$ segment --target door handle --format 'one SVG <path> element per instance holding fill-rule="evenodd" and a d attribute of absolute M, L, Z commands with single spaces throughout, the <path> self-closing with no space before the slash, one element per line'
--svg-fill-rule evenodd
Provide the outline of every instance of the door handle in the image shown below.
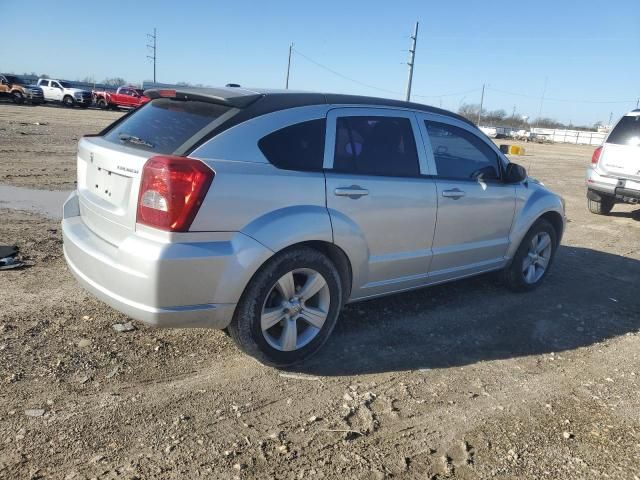
<path fill-rule="evenodd" d="M 344 196 L 348 197 L 352 199 L 357 199 L 361 197 L 369 194 L 369 191 L 357 185 L 353 185 L 349 187 L 339 187 L 334 190 L 334 194 L 337 196 Z"/>
<path fill-rule="evenodd" d="M 449 190 L 445 190 L 441 193 L 443 197 L 451 198 L 456 200 L 465 196 L 466 194 L 465 192 L 457 188 L 456 188 Z"/>

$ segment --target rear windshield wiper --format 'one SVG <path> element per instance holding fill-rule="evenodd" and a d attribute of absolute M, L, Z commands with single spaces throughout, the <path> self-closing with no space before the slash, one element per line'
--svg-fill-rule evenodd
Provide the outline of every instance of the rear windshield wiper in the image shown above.
<path fill-rule="evenodd" d="M 153 148 L 154 146 L 153 144 L 139 137 L 125 133 L 120 133 L 119 138 L 121 141 L 144 146 L 148 148 Z"/>

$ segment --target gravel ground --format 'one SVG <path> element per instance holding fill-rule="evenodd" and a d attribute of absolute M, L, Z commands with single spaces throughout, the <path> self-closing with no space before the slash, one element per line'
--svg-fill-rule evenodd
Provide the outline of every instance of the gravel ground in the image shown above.
<path fill-rule="evenodd" d="M 124 113 L 118 112 L 76 108 L 70 109 L 53 106 L 16 105 L 0 103 L 0 183 L 17 186 L 40 188 L 51 190 L 70 190 L 75 189 L 76 149 L 79 138 L 83 135 L 100 131 Z"/>
<path fill-rule="evenodd" d="M 170 478 L 322 478 L 329 479 L 410 478 L 433 479 L 591 478 L 640 479 L 640 297 L 636 291 L 640 274 L 640 209 L 618 205 L 608 218 L 587 213 L 582 179 L 592 148 L 566 145 L 526 145 L 529 154 L 516 160 L 566 198 L 570 222 L 553 270 L 544 285 L 533 293 L 517 295 L 503 289 L 492 275 L 347 306 L 327 347 L 308 364 L 288 372 L 268 368 L 239 353 L 224 332 L 196 330 L 154 330 L 134 321 L 135 331 L 117 332 L 112 325 L 128 323 L 128 319 L 81 291 L 64 265 L 58 223 L 32 213 L 0 209 L 0 244 L 17 243 L 33 266 L 0 274 L 0 478 Z M 0 105 L 0 183 L 51 189 L 65 189 L 73 187 L 75 138 L 109 124 L 117 113 Z M 43 128 L 42 137 L 19 133 Z M 37 121 L 47 126 L 22 126 Z"/>

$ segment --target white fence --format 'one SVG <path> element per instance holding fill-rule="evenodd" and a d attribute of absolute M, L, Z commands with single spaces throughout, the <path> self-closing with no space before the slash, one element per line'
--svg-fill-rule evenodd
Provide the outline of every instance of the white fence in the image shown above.
<path fill-rule="evenodd" d="M 479 128 L 488 136 L 492 138 L 530 138 L 532 137 L 543 138 L 547 141 L 558 143 L 562 143 L 581 144 L 598 146 L 602 144 L 607 135 L 607 132 L 570 130 L 566 129 L 532 128 L 530 133 L 525 130 L 520 130 L 509 127 L 500 127 L 480 126 Z"/>
<path fill-rule="evenodd" d="M 532 132 L 539 136 L 544 136 L 547 140 L 558 143 L 584 144 L 597 146 L 603 143 L 603 142 L 608 133 L 592 131 L 583 131 L 559 129 L 537 128 L 533 128 Z"/>

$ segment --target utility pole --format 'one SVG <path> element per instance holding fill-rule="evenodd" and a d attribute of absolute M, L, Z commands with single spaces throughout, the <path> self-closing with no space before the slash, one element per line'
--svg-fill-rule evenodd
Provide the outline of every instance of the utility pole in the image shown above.
<path fill-rule="evenodd" d="M 153 34 L 146 34 L 153 43 L 145 45 L 152 51 L 152 55 L 147 55 L 147 58 L 153 60 L 153 83 L 156 84 L 156 46 L 157 38 L 156 29 L 154 26 Z"/>
<path fill-rule="evenodd" d="M 414 30 L 414 34 L 410 37 L 412 40 L 412 46 L 409 52 L 409 58 L 408 67 L 409 65 L 408 77 L 406 93 L 406 101 L 410 101 L 411 93 L 413 72 L 414 68 L 414 64 L 416 48 L 419 23 L 420 22 L 416 22 Z"/>
<path fill-rule="evenodd" d="M 286 78 L 285 89 L 289 89 L 289 82 L 290 72 L 292 53 L 294 45 L 294 44 L 293 41 L 290 45 L 289 49 L 288 60 Z"/>
<path fill-rule="evenodd" d="M 481 116 L 483 108 L 484 95 L 485 91 L 485 84 L 483 84 L 482 89 L 480 107 L 478 113 L 477 125 L 478 127 L 480 126 Z"/>
<path fill-rule="evenodd" d="M 608 125 L 610 128 L 612 124 L 612 120 L 613 112 L 610 112 L 609 123 L 608 121 Z"/>
<path fill-rule="evenodd" d="M 640 96 L 637 100 L 636 105 L 636 109 L 638 109 L 640 105 Z"/>
<path fill-rule="evenodd" d="M 536 123 L 535 128 L 537 129 L 542 112 L 543 108 L 543 104 L 546 92 L 547 86 L 548 77 L 545 77 L 545 80 L 542 95 L 540 102 L 540 105 L 538 117 L 536 120 Z"/>

